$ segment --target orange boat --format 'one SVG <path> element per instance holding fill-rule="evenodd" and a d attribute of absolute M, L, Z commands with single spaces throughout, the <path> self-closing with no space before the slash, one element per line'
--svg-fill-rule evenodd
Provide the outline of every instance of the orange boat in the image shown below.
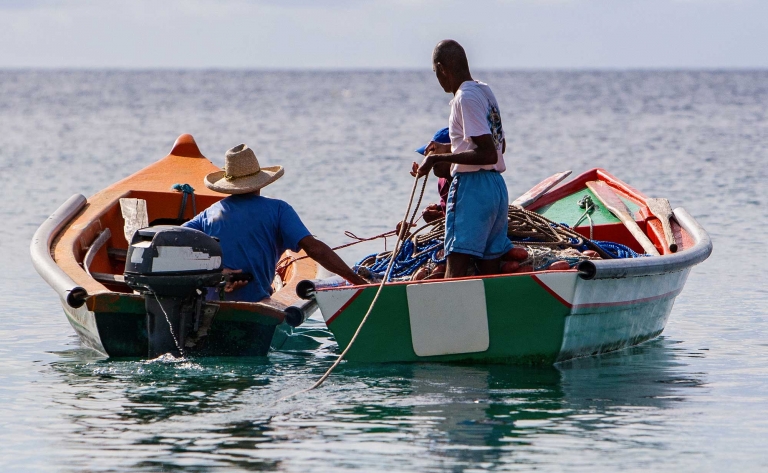
<path fill-rule="evenodd" d="M 126 283 L 124 273 L 130 244 L 125 235 L 126 220 L 120 202 L 142 202 L 149 225 L 168 224 L 178 225 L 194 216 L 196 209 L 202 210 L 225 197 L 202 186 L 204 175 L 220 169 L 202 155 L 192 136 L 184 134 L 178 138 L 168 156 L 88 198 L 76 194 L 64 203 L 35 233 L 31 246 L 32 261 L 37 271 L 59 295 L 65 314 L 84 344 L 111 357 L 146 357 L 153 354 L 150 344 L 150 316 L 147 311 L 147 298 Z M 273 285 L 275 290 L 272 296 L 257 303 L 201 300 L 194 312 L 194 323 L 187 321 L 189 327 L 181 340 L 170 330 L 181 353 L 211 356 L 263 356 L 272 347 L 278 347 L 285 338 L 285 332 L 302 323 L 316 306 L 297 297 L 295 288 L 298 281 L 317 278 L 317 265 L 312 259 L 306 258 L 294 262 L 279 271 Z M 177 183 L 188 183 L 196 188 L 192 195 L 172 188 Z"/>

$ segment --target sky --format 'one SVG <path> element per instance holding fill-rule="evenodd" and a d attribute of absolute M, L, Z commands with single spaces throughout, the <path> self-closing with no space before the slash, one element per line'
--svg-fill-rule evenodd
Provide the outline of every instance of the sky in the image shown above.
<path fill-rule="evenodd" d="M 475 69 L 671 69 L 768 68 L 768 0 L 314 0 L 111 0 L 89 1 L 61 0 L 0 0 L 0 68 L 173 68 L 302 69 L 429 69 L 433 45 L 447 37 L 462 42 Z"/>

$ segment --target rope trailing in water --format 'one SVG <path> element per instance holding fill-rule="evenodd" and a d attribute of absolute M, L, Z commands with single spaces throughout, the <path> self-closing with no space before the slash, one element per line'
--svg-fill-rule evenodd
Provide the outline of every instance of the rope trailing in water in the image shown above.
<path fill-rule="evenodd" d="M 391 259 L 384 276 L 366 313 L 365 314 L 347 346 L 329 369 L 319 378 L 317 382 L 307 389 L 289 395 L 278 400 L 277 402 L 308 392 L 319 387 L 330 375 L 335 368 L 339 365 L 353 345 L 371 313 L 373 309 L 393 267 L 394 259 Z M 407 229 L 411 227 L 415 219 L 416 212 L 419 208 L 425 191 L 428 175 L 425 175 L 419 198 L 412 216 L 407 225 L 401 225 L 400 231 L 393 252 L 397 254 L 406 235 Z M 409 215 L 413 204 L 413 200 L 420 176 L 416 175 L 414 181 L 407 208 L 402 221 L 405 222 Z"/>
<path fill-rule="evenodd" d="M 177 191 L 182 192 L 182 200 L 179 212 L 178 219 L 180 221 L 184 219 L 184 212 L 186 208 L 187 199 L 190 194 L 192 198 L 192 204 L 193 216 L 197 215 L 196 206 L 196 202 L 195 198 L 194 189 L 188 184 L 182 184 L 176 183 L 170 188 Z"/>

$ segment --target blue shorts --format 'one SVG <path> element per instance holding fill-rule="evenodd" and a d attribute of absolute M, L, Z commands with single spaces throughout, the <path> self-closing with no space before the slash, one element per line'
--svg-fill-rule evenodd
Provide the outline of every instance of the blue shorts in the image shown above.
<path fill-rule="evenodd" d="M 501 256 L 511 249 L 513 245 L 507 237 L 508 225 L 508 194 L 504 180 L 498 171 L 482 171 L 458 173 L 452 179 L 447 201 L 445 241 L 445 254 L 460 253 L 483 259 L 493 259 Z"/>

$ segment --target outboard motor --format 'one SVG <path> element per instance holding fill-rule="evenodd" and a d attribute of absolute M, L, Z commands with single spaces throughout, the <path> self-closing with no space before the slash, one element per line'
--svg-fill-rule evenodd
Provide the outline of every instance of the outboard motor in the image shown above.
<path fill-rule="evenodd" d="M 147 316 L 148 356 L 152 358 L 170 352 L 175 356 L 183 356 L 186 336 L 199 322 L 207 288 L 219 285 L 222 281 L 222 252 L 218 240 L 197 230 L 174 226 L 155 226 L 138 230 L 134 234 L 127 253 L 124 276 L 127 285 L 144 295 Z"/>

